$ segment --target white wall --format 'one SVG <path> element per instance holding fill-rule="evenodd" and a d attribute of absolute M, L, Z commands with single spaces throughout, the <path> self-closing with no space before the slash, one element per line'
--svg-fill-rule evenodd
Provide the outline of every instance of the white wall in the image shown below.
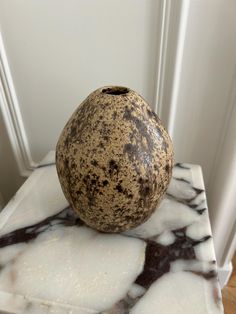
<path fill-rule="evenodd" d="M 123 3 L 119 0 L 78 0 L 48 0 L 34 1 L 0 0 L 0 21 L 3 40 L 13 79 L 33 160 L 37 162 L 51 149 L 55 147 L 56 141 L 62 128 L 75 108 L 93 90 L 104 85 L 113 84 L 128 86 L 136 90 L 152 103 L 154 93 L 156 68 L 159 14 L 159 1 L 151 0 L 128 0 Z"/>

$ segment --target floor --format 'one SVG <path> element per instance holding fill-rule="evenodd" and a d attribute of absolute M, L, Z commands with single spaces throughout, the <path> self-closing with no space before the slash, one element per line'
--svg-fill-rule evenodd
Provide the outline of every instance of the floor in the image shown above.
<path fill-rule="evenodd" d="M 233 272 L 228 284 L 222 291 L 223 301 L 224 306 L 225 314 L 235 314 L 236 312 L 236 252 L 233 259 Z"/>

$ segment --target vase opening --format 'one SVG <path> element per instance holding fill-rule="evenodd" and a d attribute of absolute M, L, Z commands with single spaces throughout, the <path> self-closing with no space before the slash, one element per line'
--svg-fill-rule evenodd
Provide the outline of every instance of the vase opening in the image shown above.
<path fill-rule="evenodd" d="M 124 87 L 120 87 L 116 86 L 118 87 L 114 86 L 116 87 L 111 87 L 103 89 L 102 92 L 102 93 L 112 95 L 123 95 L 128 93 L 129 92 L 128 88 Z"/>

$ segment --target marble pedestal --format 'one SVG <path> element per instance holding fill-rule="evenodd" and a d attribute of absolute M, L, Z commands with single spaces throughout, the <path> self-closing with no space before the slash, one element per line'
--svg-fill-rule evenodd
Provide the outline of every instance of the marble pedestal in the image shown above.
<path fill-rule="evenodd" d="M 51 313 L 105 313 L 122 314 L 126 313 L 139 314 L 204 314 L 223 313 L 220 291 L 217 278 L 217 270 L 201 169 L 199 166 L 181 163 L 174 167 L 172 180 L 165 198 L 148 221 L 131 231 L 121 234 L 109 234 L 99 233 L 87 227 L 72 211 L 62 193 L 57 176 L 54 161 L 54 153 L 51 151 L 0 214 L 0 313 L 22 313 L 26 314 Z"/>

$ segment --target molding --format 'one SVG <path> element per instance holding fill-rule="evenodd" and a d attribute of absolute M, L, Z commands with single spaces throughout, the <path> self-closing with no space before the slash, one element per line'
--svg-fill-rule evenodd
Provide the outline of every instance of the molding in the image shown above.
<path fill-rule="evenodd" d="M 230 263 L 226 265 L 223 267 L 219 267 L 218 270 L 218 277 L 221 290 L 222 289 L 226 286 L 229 280 L 233 270 L 232 264 L 230 261 Z"/>
<path fill-rule="evenodd" d="M 171 136 L 173 137 L 174 129 L 174 123 L 176 114 L 178 97 L 179 88 L 180 82 L 180 78 L 182 70 L 182 66 L 184 47 L 187 26 L 189 7 L 189 1 L 187 0 L 183 0 L 182 2 L 180 14 L 179 24 L 179 28 L 177 40 L 176 56 L 175 61 L 175 65 L 173 83 L 173 90 L 172 90 L 170 106 L 169 117 L 167 126 Z"/>
<path fill-rule="evenodd" d="M 166 125 L 170 135 L 173 139 L 174 126 L 178 97 L 180 78 L 182 70 L 183 53 L 186 33 L 189 9 L 189 0 L 171 1 L 173 0 L 162 0 L 162 15 L 160 35 L 158 64 L 156 78 L 154 101 L 155 109 L 157 113 Z"/>
<path fill-rule="evenodd" d="M 236 249 L 236 219 L 235 221 L 231 231 L 230 235 L 223 253 L 222 259 L 224 263 L 225 264 L 230 263 L 232 259 Z"/>
<path fill-rule="evenodd" d="M 0 106 L 11 144 L 18 167 L 21 176 L 29 176 L 34 169 L 37 165 L 32 159 L 30 150 L 24 126 L 17 97 L 12 78 L 8 61 L 6 55 L 5 49 L 3 41 L 1 34 L 0 35 Z"/>
<path fill-rule="evenodd" d="M 171 1 L 169 0 L 163 0 L 160 5 L 161 17 L 161 27 L 160 32 L 159 47 L 157 47 L 157 50 L 159 50 L 159 55 L 157 59 L 158 59 L 155 83 L 154 97 L 153 101 L 154 105 L 154 109 L 157 114 L 161 117 L 163 102 L 163 93 L 165 77 L 167 51 L 168 33 L 169 29 L 171 5 Z"/>

